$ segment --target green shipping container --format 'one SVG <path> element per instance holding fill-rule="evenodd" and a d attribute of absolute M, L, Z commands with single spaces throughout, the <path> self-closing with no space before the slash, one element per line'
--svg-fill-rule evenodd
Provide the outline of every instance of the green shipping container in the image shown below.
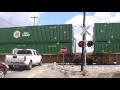
<path fill-rule="evenodd" d="M 113 41 L 111 42 L 107 41 L 105 42 L 95 42 L 94 45 L 94 52 L 97 53 L 111 52 L 112 53 L 120 53 L 120 42 Z"/>
<path fill-rule="evenodd" d="M 3 43 L 9 44 L 24 43 L 24 42 L 27 43 L 31 42 L 32 43 L 50 42 L 51 44 L 51 42 L 56 43 L 56 42 L 63 43 L 68 43 L 66 42 L 70 43 L 69 42 L 71 43 L 73 39 L 73 37 L 72 24 L 62 24 L 60 25 L 50 25 L 36 26 L 32 26 L 20 27 L 4 28 L 0 28 L 0 44 Z"/>
<path fill-rule="evenodd" d="M 94 26 L 94 40 L 97 41 L 120 41 L 120 23 L 95 23 Z"/>
<path fill-rule="evenodd" d="M 59 38 L 59 42 L 64 42 L 62 43 L 67 42 L 72 42 L 73 39 L 73 35 L 72 24 L 67 24 L 69 25 L 65 24 L 63 25 L 59 25 L 59 33 L 58 31 Z"/>
<path fill-rule="evenodd" d="M 66 46 L 67 50 L 68 48 L 68 53 L 73 53 L 73 44 L 71 43 L 34 43 L 36 44 L 31 43 L 28 43 L 24 44 L 0 44 L 0 53 L 10 53 L 11 54 L 13 50 L 13 49 L 17 48 L 18 49 L 36 49 L 39 53 L 44 54 L 53 54 L 60 53 L 60 50 L 61 46 Z"/>

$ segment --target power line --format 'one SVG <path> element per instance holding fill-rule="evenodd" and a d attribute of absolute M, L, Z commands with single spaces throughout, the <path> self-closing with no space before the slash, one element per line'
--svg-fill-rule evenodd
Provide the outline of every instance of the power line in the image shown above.
<path fill-rule="evenodd" d="M 17 26 L 12 23 L 2 18 L 0 18 L 1 19 L 12 25 L 16 27 Z"/>

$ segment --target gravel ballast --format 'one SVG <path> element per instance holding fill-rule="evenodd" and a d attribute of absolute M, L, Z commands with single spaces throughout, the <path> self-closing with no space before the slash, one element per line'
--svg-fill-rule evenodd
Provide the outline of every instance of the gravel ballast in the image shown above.
<path fill-rule="evenodd" d="M 60 72 L 65 74 L 65 76 L 66 74 L 68 78 L 120 78 L 120 65 L 87 65 L 86 67 L 86 71 L 85 72 L 81 72 L 81 65 L 64 65 L 64 68 L 63 65 L 57 65 L 56 68 L 56 70 Z"/>
<path fill-rule="evenodd" d="M 86 66 L 86 70 L 83 71 L 85 72 L 81 71 L 81 65 L 65 65 L 63 66 L 62 64 L 60 65 L 56 63 L 52 63 L 50 64 L 45 64 L 44 66 L 44 70 L 41 70 L 44 72 L 41 72 L 33 77 L 34 78 L 120 78 L 120 65 L 88 65 Z M 85 67 L 84 68 L 85 70 Z"/>

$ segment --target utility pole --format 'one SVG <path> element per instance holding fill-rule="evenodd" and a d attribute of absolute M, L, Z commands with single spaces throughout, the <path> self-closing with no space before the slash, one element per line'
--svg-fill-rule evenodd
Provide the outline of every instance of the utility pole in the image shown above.
<path fill-rule="evenodd" d="M 84 46 L 82 48 L 81 61 L 82 61 L 81 64 L 81 71 L 83 71 L 84 64 L 85 62 L 85 57 L 86 59 L 84 51 L 86 50 L 86 42 L 84 42 Z M 86 14 L 87 13 L 83 12 L 83 26 L 85 29 L 85 18 Z M 86 33 L 84 33 L 83 36 L 83 41 L 87 40 L 86 39 Z"/>
<path fill-rule="evenodd" d="M 34 19 L 33 27 L 35 24 L 35 19 L 39 17 L 34 17 L 36 16 L 32 17 L 30 17 Z"/>

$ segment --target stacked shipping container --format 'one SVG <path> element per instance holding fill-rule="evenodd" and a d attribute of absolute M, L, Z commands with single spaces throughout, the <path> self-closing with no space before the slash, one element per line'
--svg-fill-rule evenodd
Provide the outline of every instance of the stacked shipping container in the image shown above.
<path fill-rule="evenodd" d="M 94 47 L 94 52 L 97 53 L 111 52 L 112 53 L 119 53 L 120 51 L 120 23 L 95 23 L 94 28 L 94 38 L 95 42 Z"/>
<path fill-rule="evenodd" d="M 67 47 L 68 51 L 68 53 L 73 53 L 73 35 L 72 24 L 63 24 L 59 25 L 50 25 L 34 26 L 19 27 L 5 28 L 0 28 L 0 53 L 12 53 L 12 50 L 15 48 L 19 48 L 17 49 L 21 48 L 26 49 L 24 48 L 29 48 L 38 50 L 39 53 L 44 54 L 52 54 L 59 53 L 60 51 L 61 46 L 63 45 Z"/>

